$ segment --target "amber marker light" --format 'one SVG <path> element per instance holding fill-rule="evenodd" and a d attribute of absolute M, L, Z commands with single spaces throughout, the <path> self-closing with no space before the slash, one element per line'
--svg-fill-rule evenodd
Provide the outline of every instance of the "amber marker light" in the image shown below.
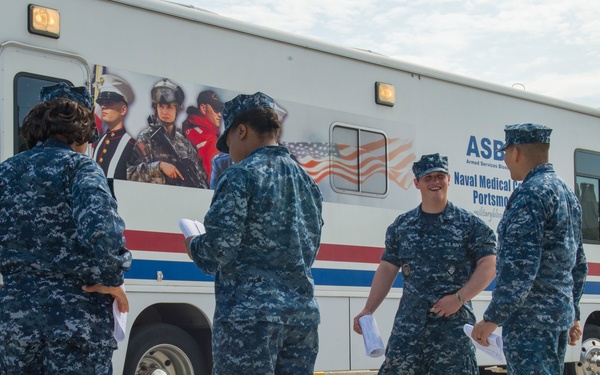
<path fill-rule="evenodd" d="M 57 10 L 36 5 L 29 4 L 28 9 L 28 30 L 30 33 L 49 37 L 57 39 L 60 37 L 60 14 Z"/>
<path fill-rule="evenodd" d="M 395 87 L 391 84 L 380 82 L 375 82 L 375 100 L 377 104 L 393 107 L 395 103 Z"/>

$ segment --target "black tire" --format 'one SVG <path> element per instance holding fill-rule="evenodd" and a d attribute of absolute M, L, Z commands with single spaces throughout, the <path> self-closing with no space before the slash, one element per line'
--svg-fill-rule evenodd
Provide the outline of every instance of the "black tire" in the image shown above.
<path fill-rule="evenodd" d="M 582 342 L 592 339 L 597 341 L 600 342 L 600 326 L 595 325 L 591 324 L 588 324 L 585 328 L 583 335 Z"/>
<path fill-rule="evenodd" d="M 564 370 L 563 375 L 574 375 L 578 374 L 576 372 L 577 363 L 568 362 L 570 363 L 564 363 Z"/>
<path fill-rule="evenodd" d="M 152 369 L 161 369 L 171 375 L 211 375 L 200 347 L 196 341 L 186 332 L 182 329 L 173 325 L 161 323 L 145 325 L 132 332 L 127 351 L 123 375 L 132 375 L 150 373 Z"/>
<path fill-rule="evenodd" d="M 566 363 L 564 369 L 564 375 L 588 375 L 597 374 L 599 369 L 597 362 L 589 362 L 590 355 L 593 357 L 600 353 L 600 326 L 591 324 L 587 324 L 584 329 L 582 340 L 582 350 L 580 360 L 579 362 L 571 363 Z M 591 366 L 591 370 L 587 369 Z"/>

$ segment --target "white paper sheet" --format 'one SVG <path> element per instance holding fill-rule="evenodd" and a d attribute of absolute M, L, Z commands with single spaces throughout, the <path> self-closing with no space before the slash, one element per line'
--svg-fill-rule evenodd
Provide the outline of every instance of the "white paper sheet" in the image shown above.
<path fill-rule="evenodd" d="M 502 337 L 497 335 L 493 333 L 489 336 L 487 341 L 490 345 L 486 347 L 481 345 L 474 340 L 471 336 L 473 326 L 468 324 L 464 324 L 464 330 L 465 334 L 471 339 L 477 349 L 483 352 L 496 359 L 501 361 L 502 365 L 506 363 L 506 360 L 503 351 L 503 344 Z"/>
<path fill-rule="evenodd" d="M 375 318 L 371 315 L 363 315 L 359 320 L 359 324 L 362 330 L 362 334 L 365 346 L 366 355 L 370 357 L 378 357 L 382 356 L 385 352 L 385 347 L 382 340 Z"/>
<path fill-rule="evenodd" d="M 118 308 L 117 301 L 114 299 L 113 306 L 114 327 L 113 334 L 114 337 L 117 342 L 121 342 L 125 339 L 126 331 L 127 318 L 128 312 L 121 313 Z M 124 285 L 120 286 L 125 290 Z"/>
<path fill-rule="evenodd" d="M 205 229 L 203 224 L 195 220 L 185 219 L 179 219 L 179 225 L 180 229 L 186 238 L 192 236 L 200 235 L 205 233 Z"/>

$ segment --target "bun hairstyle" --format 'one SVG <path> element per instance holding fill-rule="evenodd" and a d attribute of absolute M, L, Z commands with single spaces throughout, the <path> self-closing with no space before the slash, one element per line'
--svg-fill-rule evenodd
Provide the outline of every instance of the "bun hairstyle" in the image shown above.
<path fill-rule="evenodd" d="M 40 103 L 31 110 L 24 119 L 21 130 L 21 134 L 26 140 L 27 147 L 31 149 L 36 145 L 38 141 L 44 141 L 50 138 L 54 138 L 58 135 L 64 137 L 67 143 L 71 144 L 75 143 L 80 145 L 89 141 L 96 134 L 96 126 L 93 112 L 74 101 L 64 98 L 59 98 Z"/>
<path fill-rule="evenodd" d="M 276 112 L 272 108 L 260 107 L 256 107 L 238 114 L 234 119 L 231 128 L 236 129 L 240 124 L 244 124 L 252 129 L 261 136 L 270 136 L 277 139 L 280 131 L 281 125 Z"/>

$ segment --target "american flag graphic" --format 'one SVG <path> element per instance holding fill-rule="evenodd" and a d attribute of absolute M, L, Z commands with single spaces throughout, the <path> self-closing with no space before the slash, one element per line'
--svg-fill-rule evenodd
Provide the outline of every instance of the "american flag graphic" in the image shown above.
<path fill-rule="evenodd" d="M 363 183 L 373 176 L 386 173 L 386 140 L 382 139 L 371 143 L 367 143 L 361 146 L 338 144 L 323 142 L 283 142 L 295 158 L 315 181 L 319 182 L 331 174 L 342 178 L 352 183 Z M 416 160 L 411 141 L 396 138 L 387 140 L 387 171 L 389 180 L 404 189 L 408 189 L 412 183 L 413 175 L 411 169 L 412 163 Z M 360 154 L 360 166 L 358 163 Z"/>

